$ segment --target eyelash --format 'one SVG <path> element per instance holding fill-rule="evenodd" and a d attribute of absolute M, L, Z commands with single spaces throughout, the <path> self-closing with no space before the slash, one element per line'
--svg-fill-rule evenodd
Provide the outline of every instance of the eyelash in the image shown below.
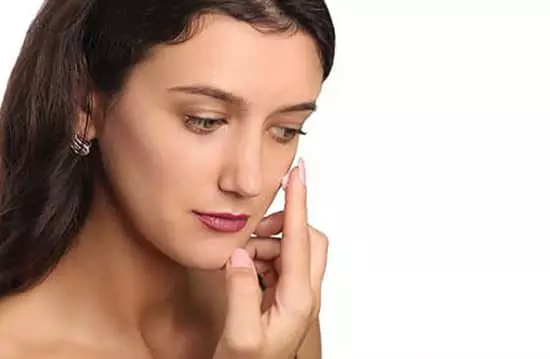
<path fill-rule="evenodd" d="M 210 118 L 194 116 L 190 116 L 188 115 L 185 120 L 184 123 L 187 129 L 194 133 L 202 135 L 208 134 L 214 131 L 222 125 L 227 124 L 227 120 L 223 118 Z M 285 132 L 285 134 L 290 135 L 290 138 L 283 138 L 273 135 L 273 138 L 278 142 L 282 144 L 287 144 L 300 135 L 304 135 L 308 134 L 300 128 L 299 129 L 287 127 L 278 126 L 273 128 L 279 129 Z M 213 125 L 213 127 L 206 126 L 210 128 L 205 128 L 205 123 Z"/>
<path fill-rule="evenodd" d="M 280 137 L 274 136 L 273 137 L 276 141 L 282 144 L 286 144 L 290 142 L 298 136 L 300 135 L 304 135 L 308 134 L 301 129 L 299 129 L 284 127 L 277 127 L 275 128 L 280 129 L 285 132 L 290 134 L 290 138 L 281 139 Z"/>
<path fill-rule="evenodd" d="M 210 118 L 194 116 L 187 116 L 184 122 L 186 128 L 195 133 L 200 134 L 207 134 L 212 132 L 219 127 L 227 123 L 226 119 L 220 118 Z M 217 125 L 214 129 L 210 128 L 211 129 L 205 129 L 201 124 L 202 122 L 203 126 L 205 122 L 213 123 Z"/>

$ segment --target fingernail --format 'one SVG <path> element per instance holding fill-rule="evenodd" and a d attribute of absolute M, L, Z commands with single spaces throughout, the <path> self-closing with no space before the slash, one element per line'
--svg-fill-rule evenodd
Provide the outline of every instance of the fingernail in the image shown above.
<path fill-rule="evenodd" d="M 305 163 L 303 159 L 301 158 L 300 157 L 299 164 L 299 175 L 301 180 L 304 185 L 306 184 L 306 176 Z"/>
<path fill-rule="evenodd" d="M 249 268 L 253 267 L 253 263 L 247 251 L 241 248 L 236 248 L 238 249 L 235 249 L 232 255 L 230 260 L 231 262 L 231 266 L 234 268 Z"/>
<path fill-rule="evenodd" d="M 287 189 L 289 177 L 289 173 L 288 173 L 283 177 L 282 182 L 282 187 L 285 191 Z"/>

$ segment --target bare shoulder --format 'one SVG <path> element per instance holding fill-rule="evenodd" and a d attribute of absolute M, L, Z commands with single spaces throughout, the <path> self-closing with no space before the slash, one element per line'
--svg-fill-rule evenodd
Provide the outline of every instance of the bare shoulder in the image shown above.
<path fill-rule="evenodd" d="M 0 301 L 0 359 L 80 359 L 103 359 L 110 358 L 109 356 L 101 355 L 88 349 L 65 340 L 60 340 L 54 335 L 54 330 L 43 324 L 49 322 L 39 315 L 44 311 L 41 307 L 36 305 L 26 297 L 19 295 Z"/>

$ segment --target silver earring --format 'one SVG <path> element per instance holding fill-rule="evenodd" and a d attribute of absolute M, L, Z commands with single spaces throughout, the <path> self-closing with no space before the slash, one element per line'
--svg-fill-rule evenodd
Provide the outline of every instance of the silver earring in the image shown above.
<path fill-rule="evenodd" d="M 86 136 L 91 117 L 92 107 L 92 98 L 88 95 L 86 98 L 85 110 L 86 114 L 86 121 L 83 135 L 79 134 L 75 134 L 71 143 L 71 148 L 74 153 L 79 156 L 83 157 L 87 156 L 90 152 L 91 145 L 91 141 L 84 136 Z"/>
<path fill-rule="evenodd" d="M 70 146 L 72 150 L 76 155 L 84 157 L 88 155 L 90 153 L 91 143 L 90 141 L 86 139 L 82 136 L 77 134 L 78 135 L 75 135 Z"/>

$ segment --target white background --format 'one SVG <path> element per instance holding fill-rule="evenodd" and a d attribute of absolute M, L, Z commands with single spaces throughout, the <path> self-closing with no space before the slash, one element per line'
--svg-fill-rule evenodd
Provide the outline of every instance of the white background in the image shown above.
<path fill-rule="evenodd" d="M 322 311 L 324 359 L 446 358 L 510 358 L 527 359 L 550 358 L 550 1 L 509 0 L 413 1 L 399 0 L 328 0 L 337 29 L 337 56 L 334 71 L 321 96 L 319 113 L 312 117 L 301 151 L 307 162 L 311 222 L 330 236 L 331 244 Z M 0 2 L 0 82 L 2 91 L 27 27 L 41 1 Z M 273 207 L 282 206 L 279 197 Z"/>

